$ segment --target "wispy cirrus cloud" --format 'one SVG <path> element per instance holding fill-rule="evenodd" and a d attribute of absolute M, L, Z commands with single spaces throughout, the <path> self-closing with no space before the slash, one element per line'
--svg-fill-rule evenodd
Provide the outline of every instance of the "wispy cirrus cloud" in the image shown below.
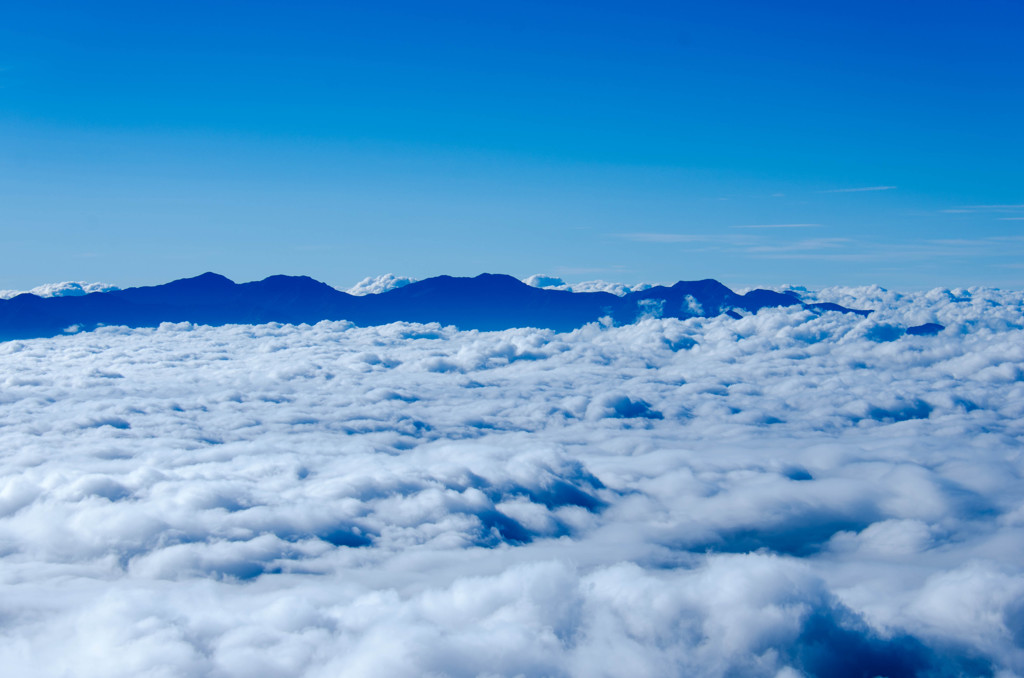
<path fill-rule="evenodd" d="M 660 243 L 721 243 L 730 242 L 736 244 L 750 243 L 754 235 L 748 235 L 722 233 L 716 234 L 656 232 L 613 233 L 615 237 L 637 242 Z M 780 223 L 778 224 L 745 224 L 729 226 L 728 229 L 745 230 L 759 230 L 820 228 L 823 224 L 813 223 Z"/>
<path fill-rule="evenodd" d="M 641 232 L 637 233 L 619 233 L 614 235 L 617 237 L 637 242 L 663 243 L 710 242 L 720 240 L 720 236 L 697 234 L 663 233 L 649 232 Z"/>
<path fill-rule="evenodd" d="M 963 205 L 940 210 L 941 213 L 954 214 L 985 213 L 1007 213 L 1011 214 L 1024 212 L 1024 204 L 981 204 L 977 205 Z M 1001 219 L 1011 220 L 1024 219 L 1024 217 L 1010 217 Z"/>
<path fill-rule="evenodd" d="M 848 193 L 867 192 L 893 190 L 898 188 L 897 186 L 889 185 L 878 185 L 880 186 L 858 187 L 843 188 L 824 190 L 818 192 L 823 194 L 834 193 Z"/>
<path fill-rule="evenodd" d="M 869 240 L 847 237 L 789 237 L 811 233 L 800 229 L 820 227 L 820 224 L 766 224 L 733 226 L 727 231 L 716 234 L 653 233 L 619 233 L 612 236 L 637 242 L 666 245 L 676 243 L 687 248 L 691 252 L 726 252 L 735 256 L 761 260 L 828 261 L 851 263 L 871 263 L 976 259 L 992 262 L 1009 257 L 1024 256 L 1024 235 L 1018 240 L 1015 236 L 909 240 Z"/>
<path fill-rule="evenodd" d="M 768 224 L 746 225 L 739 225 L 733 226 L 730 228 L 739 229 L 781 229 L 804 228 L 815 228 L 823 226 L 821 224 L 813 223 L 789 223 L 787 224 Z"/>
<path fill-rule="evenodd" d="M 991 259 L 1024 255 L 1024 236 L 1002 236 L 1000 237 L 932 239 L 912 242 L 876 242 L 837 238 L 808 239 L 789 244 L 760 246 L 744 248 L 745 252 L 758 258 L 856 262 L 913 261 L 970 257 Z"/>
<path fill-rule="evenodd" d="M 806 239 L 790 243 L 775 245 L 762 245 L 745 248 L 748 253 L 778 253 L 807 252 L 833 249 L 842 247 L 855 241 L 848 238 L 815 238 L 813 239 Z"/>

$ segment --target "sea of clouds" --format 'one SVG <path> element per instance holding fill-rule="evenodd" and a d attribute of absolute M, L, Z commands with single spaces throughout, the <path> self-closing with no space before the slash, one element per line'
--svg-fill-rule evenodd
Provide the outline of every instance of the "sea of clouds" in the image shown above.
<path fill-rule="evenodd" d="M 594 324 L 568 334 L 530 328 L 489 333 L 404 323 L 362 329 L 346 323 L 210 327 L 166 324 L 156 329 L 107 328 L 74 336 L 0 343 L 0 665 L 12 676 L 899 676 L 1024 676 L 1024 293 L 947 289 L 903 296 L 873 287 L 804 292 L 806 299 L 879 310 L 872 317 L 771 308 L 743 318 L 649 319 L 622 328 Z M 946 326 L 937 337 L 904 336 L 899 328 L 927 321 Z"/>

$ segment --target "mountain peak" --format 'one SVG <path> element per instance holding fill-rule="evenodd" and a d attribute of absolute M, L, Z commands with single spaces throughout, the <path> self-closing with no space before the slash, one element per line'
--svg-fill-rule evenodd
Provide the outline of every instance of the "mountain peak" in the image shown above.
<path fill-rule="evenodd" d="M 173 286 L 180 289 L 221 289 L 231 287 L 235 285 L 233 281 L 222 275 L 212 272 L 207 272 L 193 277 L 178 279 L 164 285 L 153 286 L 149 289 L 156 288 Z"/>

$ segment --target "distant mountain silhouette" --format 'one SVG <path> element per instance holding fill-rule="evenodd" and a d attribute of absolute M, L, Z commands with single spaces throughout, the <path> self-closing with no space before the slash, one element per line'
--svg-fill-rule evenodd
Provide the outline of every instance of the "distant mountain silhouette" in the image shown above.
<path fill-rule="evenodd" d="M 833 310 L 867 315 L 870 311 L 848 309 L 834 304 L 804 304 L 796 296 L 759 289 L 740 295 L 714 280 L 679 282 L 670 287 L 655 287 L 620 297 L 606 292 L 577 293 L 536 288 L 507 275 L 483 274 L 470 279 L 442 276 L 416 282 L 380 294 L 353 296 L 310 278 L 278 275 L 240 285 L 214 272 L 180 280 L 162 285 L 93 293 L 82 296 L 42 298 L 27 293 L 0 302 L 0 340 L 45 337 L 110 325 L 151 328 L 163 322 L 190 322 L 201 324 L 315 323 L 324 320 L 348 320 L 362 327 L 399 321 L 436 322 L 465 329 L 496 330 L 518 327 L 537 327 L 568 331 L 609 316 L 617 324 L 628 324 L 648 316 L 682 318 L 728 314 L 735 316 L 767 307 L 800 306 L 818 311 Z"/>

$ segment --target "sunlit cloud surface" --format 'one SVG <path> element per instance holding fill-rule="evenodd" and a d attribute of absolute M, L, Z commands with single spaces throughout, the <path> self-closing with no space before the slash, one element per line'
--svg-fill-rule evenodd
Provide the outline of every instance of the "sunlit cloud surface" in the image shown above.
<path fill-rule="evenodd" d="M 349 325 L 110 328 L 61 338 L 0 343 L 0 662 L 11 675 L 408 676 L 570 676 L 1018 675 L 1024 672 L 1024 456 L 1024 296 L 991 290 L 941 290 L 904 296 L 876 287 L 800 291 L 811 300 L 878 309 L 871 317 L 776 308 L 738 319 L 646 320 L 623 328 L 594 324 L 568 334 L 528 329 L 489 333 L 402 323 L 370 328 Z M 946 327 L 936 337 L 906 337 L 904 328 L 930 321 Z"/>

